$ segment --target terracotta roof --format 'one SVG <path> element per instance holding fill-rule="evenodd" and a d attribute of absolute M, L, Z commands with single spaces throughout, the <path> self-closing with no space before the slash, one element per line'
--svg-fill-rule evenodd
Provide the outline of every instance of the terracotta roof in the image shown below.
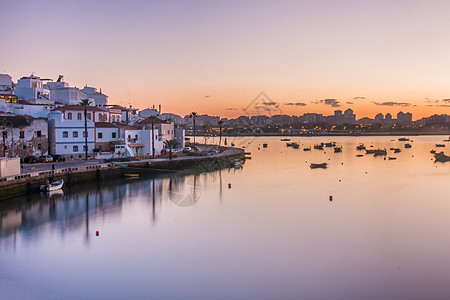
<path fill-rule="evenodd" d="M 161 123 L 165 123 L 167 122 L 163 120 L 158 118 L 155 120 L 154 121 L 151 120 L 147 118 L 144 119 L 136 123 L 139 124 L 144 125 L 148 124 L 152 124 L 153 121 L 154 123 L 157 124 Z"/>
<path fill-rule="evenodd" d="M 70 110 L 75 111 L 84 111 L 84 106 L 78 105 L 64 105 L 66 106 L 59 107 L 54 110 L 66 111 Z M 102 108 L 90 106 L 87 106 L 87 111 L 97 111 L 106 112 L 108 111 Z"/>
<path fill-rule="evenodd" d="M 117 128 L 117 126 L 112 123 L 106 122 L 95 122 L 95 127 L 98 128 Z"/>
<path fill-rule="evenodd" d="M 139 128 L 129 125 L 125 124 L 117 124 L 116 126 L 124 130 L 139 130 Z"/>

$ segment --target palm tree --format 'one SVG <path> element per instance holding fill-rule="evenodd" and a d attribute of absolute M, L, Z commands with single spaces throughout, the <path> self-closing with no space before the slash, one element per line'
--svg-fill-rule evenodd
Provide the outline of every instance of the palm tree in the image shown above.
<path fill-rule="evenodd" d="M 195 122 L 196 118 L 198 115 L 198 113 L 196 112 L 191 112 L 189 116 L 189 118 L 192 118 L 193 120 L 193 131 L 194 143 L 194 147 L 195 149 L 195 144 L 196 130 L 196 126 Z"/>
<path fill-rule="evenodd" d="M 90 105 L 91 101 L 90 103 L 89 99 L 82 99 L 79 104 L 82 106 L 84 106 L 84 112 L 85 130 L 85 158 L 87 161 L 88 157 L 88 139 L 87 120 L 87 107 Z"/>
<path fill-rule="evenodd" d="M 154 134 L 154 125 L 155 121 L 156 121 L 160 120 L 155 116 L 149 116 L 148 118 L 152 123 L 152 158 L 155 158 L 155 150 L 154 141 L 155 143 Z"/>
<path fill-rule="evenodd" d="M 222 126 L 224 122 L 221 120 L 218 121 L 219 129 L 219 150 L 221 145 L 222 130 Z"/>
<path fill-rule="evenodd" d="M 164 145 L 168 148 L 169 148 L 169 159 L 172 159 L 172 149 L 176 147 L 178 143 L 179 142 L 175 139 L 172 139 L 164 141 Z"/>

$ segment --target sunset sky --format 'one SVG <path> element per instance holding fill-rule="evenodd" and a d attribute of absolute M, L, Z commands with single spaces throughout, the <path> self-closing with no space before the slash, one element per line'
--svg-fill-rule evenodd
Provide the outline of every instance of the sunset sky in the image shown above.
<path fill-rule="evenodd" d="M 0 34 L 0 73 L 10 74 L 14 81 L 33 72 L 40 77 L 57 79 L 60 73 L 73 86 L 82 87 L 86 84 L 99 88 L 109 96 L 109 103 L 135 106 L 141 109 L 161 103 L 164 112 L 174 112 L 183 116 L 192 111 L 227 117 L 258 113 L 269 115 L 282 113 L 299 115 L 308 112 L 332 114 L 334 110 L 352 108 L 359 118 L 366 116 L 372 117 L 379 112 L 396 114 L 400 111 L 413 112 L 413 119 L 434 114 L 450 113 L 450 1 L 381 0 L 375 1 L 233 1 L 83 1 L 9 1 L 1 3 Z M 262 91 L 270 98 L 252 100 Z"/>

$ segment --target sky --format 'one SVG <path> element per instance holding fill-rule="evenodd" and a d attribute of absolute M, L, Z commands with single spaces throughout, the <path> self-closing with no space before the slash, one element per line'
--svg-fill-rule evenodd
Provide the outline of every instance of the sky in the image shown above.
<path fill-rule="evenodd" d="M 332 114 L 334 110 L 352 108 L 358 117 L 373 117 L 378 113 L 411 112 L 416 119 L 434 114 L 450 114 L 450 1 L 381 0 L 375 1 L 320 1 L 268 1 L 262 0 L 234 1 L 119 1 L 109 0 L 83 1 L 22 0 L 1 2 L 0 23 L 0 73 L 10 74 L 14 81 L 32 73 L 43 78 L 57 79 L 60 73 L 71 86 L 82 87 L 86 85 L 101 88 L 112 104 L 131 105 L 142 109 L 161 104 L 163 111 L 185 115 L 192 111 L 224 117 L 254 114 L 279 114 L 300 115 L 304 113 Z"/>

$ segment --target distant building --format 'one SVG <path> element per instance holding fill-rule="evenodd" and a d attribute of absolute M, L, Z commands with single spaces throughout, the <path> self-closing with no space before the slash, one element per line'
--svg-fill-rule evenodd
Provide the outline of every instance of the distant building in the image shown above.
<path fill-rule="evenodd" d="M 108 105 L 108 96 L 102 93 L 101 88 L 99 92 L 97 92 L 97 89 L 93 87 L 91 87 L 85 86 L 81 91 L 85 93 L 87 99 L 92 99 L 96 106 L 103 106 Z"/>
<path fill-rule="evenodd" d="M 13 85 L 11 76 L 7 74 L 0 74 L 0 94 L 13 94 Z"/>
<path fill-rule="evenodd" d="M 54 109 L 63 112 L 63 118 L 70 121 L 71 120 L 84 121 L 84 106 L 78 105 L 66 105 Z M 87 106 L 87 119 L 94 122 L 110 122 L 110 114 L 108 109 L 97 107 L 91 106 Z"/>
<path fill-rule="evenodd" d="M 32 100 L 41 99 L 50 100 L 50 90 L 44 87 L 44 81 L 46 80 L 41 80 L 41 78 L 37 76 L 32 75 L 27 77 L 23 77 L 19 79 L 14 89 L 14 93 L 18 96 L 19 99 L 28 100 Z"/>
<path fill-rule="evenodd" d="M 351 124 L 355 124 L 356 122 L 356 116 L 353 112 L 353 110 L 349 108 L 350 109 L 345 110 L 344 113 L 343 119 L 343 123 Z"/>
<path fill-rule="evenodd" d="M 375 117 L 374 122 L 379 123 L 383 123 L 384 121 L 384 115 L 382 113 L 378 113 Z"/>

